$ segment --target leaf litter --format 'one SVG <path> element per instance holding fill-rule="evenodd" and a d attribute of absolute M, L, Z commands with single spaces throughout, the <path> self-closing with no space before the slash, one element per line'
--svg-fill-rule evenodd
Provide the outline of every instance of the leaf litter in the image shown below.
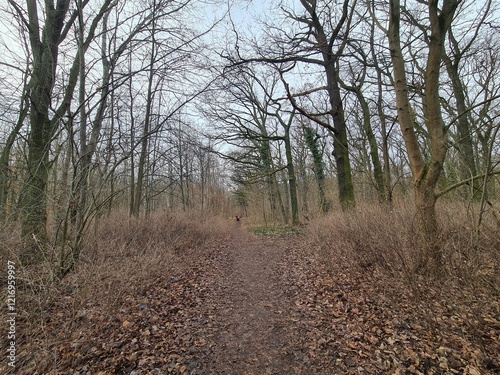
<path fill-rule="evenodd" d="M 127 295 L 122 297 L 119 308 L 111 311 L 94 300 L 71 314 L 63 309 L 46 328 L 47 339 L 35 369 L 29 368 L 18 373 L 61 374 L 392 374 L 500 374 L 500 315 L 498 299 L 489 298 L 480 292 L 451 286 L 447 289 L 431 284 L 421 285 L 419 294 L 402 282 L 359 269 L 327 269 L 304 237 L 294 236 L 255 236 L 238 227 L 226 239 L 185 255 L 184 267 L 166 277 L 157 277 L 145 284 L 130 283 Z"/>

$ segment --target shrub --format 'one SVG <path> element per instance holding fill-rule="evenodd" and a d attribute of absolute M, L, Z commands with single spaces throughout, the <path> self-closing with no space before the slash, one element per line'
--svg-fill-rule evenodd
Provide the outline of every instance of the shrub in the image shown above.
<path fill-rule="evenodd" d="M 414 267 L 415 257 L 419 250 L 415 246 L 414 214 L 411 206 L 404 203 L 397 206 L 391 211 L 380 205 L 365 205 L 346 212 L 334 212 L 327 216 L 312 222 L 309 226 L 309 236 L 318 253 L 333 271 L 348 267 L 353 267 L 393 276 L 399 276 L 410 282 L 415 278 Z M 444 202 L 438 209 L 440 226 L 438 243 L 443 255 L 442 276 L 453 278 L 465 283 L 484 286 L 499 292 L 500 258 L 500 230 L 492 223 L 484 222 L 479 230 L 470 214 L 470 210 L 457 203 Z"/>

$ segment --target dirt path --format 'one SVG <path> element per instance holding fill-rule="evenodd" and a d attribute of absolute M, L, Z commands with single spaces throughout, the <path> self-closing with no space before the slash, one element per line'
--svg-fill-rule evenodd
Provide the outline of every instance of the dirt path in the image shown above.
<path fill-rule="evenodd" d="M 213 280 L 213 287 L 207 305 L 215 307 L 212 315 L 214 323 L 218 325 L 213 337 L 215 344 L 210 371 L 214 373 L 237 374 L 285 374 L 302 373 L 301 368 L 308 362 L 301 358 L 306 351 L 298 323 L 301 321 L 300 302 L 292 300 L 297 288 L 289 274 L 284 272 L 283 265 L 285 261 L 287 248 L 293 245 L 293 239 L 264 238 L 251 235 L 240 228 L 236 228 L 222 256 L 217 261 L 216 268 L 220 276 Z M 302 365 L 297 365 L 298 360 Z"/>

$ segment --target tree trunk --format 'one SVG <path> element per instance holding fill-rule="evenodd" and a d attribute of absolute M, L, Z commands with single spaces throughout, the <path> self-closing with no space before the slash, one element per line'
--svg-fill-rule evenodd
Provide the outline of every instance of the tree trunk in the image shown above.
<path fill-rule="evenodd" d="M 54 85 L 61 31 L 70 1 L 66 0 L 59 1 L 56 9 L 52 8 L 45 9 L 45 23 L 43 28 L 42 39 L 40 39 L 39 14 L 37 8 L 37 3 L 33 0 L 29 0 L 27 4 L 30 42 L 33 58 L 29 97 L 31 102 L 29 118 L 30 122 L 30 132 L 28 140 L 28 152 L 24 184 L 20 193 L 19 206 L 23 214 L 22 227 L 22 233 L 25 243 L 25 250 L 21 257 L 22 262 L 28 263 L 42 259 L 41 247 L 37 245 L 47 240 L 46 225 L 47 221 L 46 204 L 46 190 L 49 168 L 49 154 L 52 137 L 57 126 L 49 117 L 49 109 L 51 105 L 51 93 Z"/>
<path fill-rule="evenodd" d="M 43 114 L 34 113 L 30 117 L 32 128 L 28 141 L 28 154 L 24 184 L 20 194 L 19 206 L 22 211 L 23 218 L 22 227 L 22 237 L 27 240 L 28 252 L 33 251 L 37 252 L 36 241 L 44 242 L 47 238 L 46 226 L 47 216 L 45 211 L 46 207 L 46 194 L 45 192 L 48 178 L 49 166 L 49 150 L 51 137 L 46 134 L 51 134 L 50 119 L 44 122 L 42 118 Z M 31 242 L 35 239 L 35 243 Z"/>
<path fill-rule="evenodd" d="M 79 137 L 80 151 L 78 163 L 78 180 L 74 194 L 77 197 L 78 205 L 76 212 L 76 232 L 78 232 L 84 221 L 87 204 L 88 178 L 90 173 L 91 159 L 91 155 L 87 141 L 88 115 L 86 109 L 86 72 L 83 34 L 84 36 L 84 26 L 82 0 L 77 0 L 78 14 L 78 32 L 79 64 L 80 71 L 79 74 L 79 104 L 80 126 Z"/>
<path fill-rule="evenodd" d="M 389 133 L 387 130 L 386 118 L 382 108 L 383 97 L 382 92 L 381 82 L 380 80 L 381 78 L 379 74 L 379 82 L 378 113 L 381 125 L 382 139 L 382 149 L 384 165 L 383 167 L 384 175 L 384 179 L 386 195 L 386 201 L 388 205 L 391 211 L 393 207 L 392 188 L 392 182 L 390 160 L 388 140 L 389 138 Z"/>
<path fill-rule="evenodd" d="M 71 25 L 64 25 L 70 2 L 69 0 L 59 0 L 55 6 L 52 1 L 46 1 L 43 12 L 38 11 L 39 4 L 33 0 L 28 0 L 26 4 L 29 24 L 28 30 L 32 57 L 32 68 L 28 94 L 30 101 L 30 131 L 28 139 L 28 151 L 24 184 L 21 190 L 18 205 L 23 216 L 22 225 L 22 235 L 26 246 L 20 260 L 27 262 L 36 261 L 43 255 L 40 250 L 47 238 L 46 190 L 50 165 L 49 156 L 52 139 L 60 124 L 60 120 L 69 108 L 78 79 L 79 66 L 80 62 L 79 50 L 72 64 L 61 104 L 55 111 L 53 119 L 48 118 L 52 103 L 52 91 L 54 87 L 58 60 L 59 47 Z M 83 49 L 85 51 L 93 38 L 95 30 L 100 20 L 109 7 L 112 0 L 106 0 L 91 24 Z M 20 17 L 24 19 L 25 15 L 13 0 L 8 0 L 19 13 Z M 45 18 L 43 28 L 39 26 L 42 12 Z M 73 17 L 70 22 L 74 21 Z"/>
<path fill-rule="evenodd" d="M 436 274 L 440 269 L 442 262 L 441 246 L 436 242 L 438 231 L 438 224 L 436 214 L 436 207 L 435 184 L 423 182 L 415 186 L 415 204 L 416 210 L 415 215 L 415 225 L 419 238 L 419 249 L 414 264 L 416 272 Z"/>
<path fill-rule="evenodd" d="M 290 123 L 285 128 L 285 133 L 284 138 L 287 167 L 289 186 L 290 197 L 292 217 L 292 223 L 295 225 L 299 224 L 299 215 L 298 202 L 296 180 L 295 172 L 292 153 L 292 148 L 290 140 Z"/>
<path fill-rule="evenodd" d="M 463 180 L 476 176 L 478 174 L 475 160 L 473 143 L 471 133 L 471 129 L 468 117 L 466 113 L 467 107 L 465 97 L 465 90 L 461 80 L 458 68 L 459 58 L 457 57 L 454 63 L 449 56 L 444 56 L 444 60 L 446 64 L 447 71 L 452 83 L 453 91 L 456 103 L 457 116 L 459 116 L 457 120 L 457 133 L 458 137 L 457 146 L 462 163 L 462 167 L 460 169 L 460 178 Z M 472 183 L 472 192 L 474 196 L 479 192 L 479 181 L 475 179 Z M 480 197 L 478 193 L 476 197 Z"/>
<path fill-rule="evenodd" d="M 417 257 L 416 268 L 428 272 L 436 271 L 439 267 L 441 254 L 437 242 L 436 196 L 435 190 L 443 165 L 446 154 L 446 134 L 441 112 L 439 93 L 439 75 L 445 36 L 451 24 L 455 10 L 458 4 L 457 0 L 444 0 L 442 10 L 438 11 L 438 0 L 429 0 L 430 35 L 428 43 L 428 53 L 425 74 L 425 122 L 430 142 L 430 155 L 428 163 L 424 160 L 414 128 L 413 113 L 408 98 L 405 62 L 401 47 L 400 34 L 400 0 L 390 0 L 389 27 L 389 42 L 394 70 L 394 80 L 398 118 L 403 135 L 413 177 L 415 194 L 416 222 L 420 241 L 419 245 L 420 253 Z"/>
<path fill-rule="evenodd" d="M 28 112 L 28 104 L 24 102 L 26 98 L 23 98 L 21 104 L 19 117 L 16 124 L 5 141 L 5 145 L 0 155 L 0 221 L 6 220 L 7 215 L 7 205 L 9 192 L 10 178 L 10 153 L 19 132 L 23 125 Z"/>
<path fill-rule="evenodd" d="M 310 150 L 314 165 L 313 170 L 318 188 L 319 200 L 321 211 L 326 214 L 330 209 L 331 204 L 328 201 L 326 197 L 326 192 L 325 185 L 326 179 L 324 169 L 323 156 L 318 146 L 315 132 L 311 127 L 307 126 L 303 126 L 304 134 L 307 146 Z"/>
<path fill-rule="evenodd" d="M 147 97 L 146 98 L 146 107 L 141 144 L 141 148 L 138 167 L 133 210 L 133 215 L 137 217 L 139 216 L 141 204 L 142 202 L 143 188 L 145 176 L 146 164 L 147 163 L 146 159 L 149 147 L 149 135 L 151 120 L 152 103 L 154 99 L 153 84 L 155 71 L 154 66 L 156 59 L 156 38 L 155 40 L 156 23 L 154 18 L 151 25 L 151 52 L 149 61 Z M 156 1 L 153 4 L 153 12 L 156 8 Z"/>
<path fill-rule="evenodd" d="M 386 116 L 384 112 L 383 76 L 382 68 L 379 64 L 378 57 L 375 47 L 375 23 L 372 23 L 370 33 L 370 51 L 377 77 L 377 92 L 378 96 L 377 101 L 377 111 L 381 126 L 382 140 L 383 173 L 384 188 L 386 195 L 384 200 L 388 205 L 390 210 L 392 210 L 392 187 L 390 162 L 389 147 L 388 142 L 390 130 L 387 132 L 387 125 Z"/>
<path fill-rule="evenodd" d="M 339 56 L 347 41 L 347 34 L 349 33 L 350 23 L 353 12 L 348 16 L 349 2 L 344 0 L 342 14 L 337 25 L 331 25 L 333 28 L 332 33 L 328 38 L 317 12 L 317 6 L 316 1 L 312 1 L 300 0 L 303 6 L 310 15 L 310 19 L 305 22 L 308 26 L 314 30 L 313 36 L 316 40 L 318 49 L 322 56 L 323 65 L 326 75 L 326 89 L 329 95 L 330 111 L 334 126 L 334 147 L 333 154 L 337 169 L 337 181 L 339 192 L 339 200 L 343 209 L 347 209 L 351 207 L 355 206 L 355 197 L 354 190 L 348 145 L 347 125 L 345 119 L 342 97 L 339 85 L 340 80 L 337 65 Z M 337 51 L 333 51 L 333 45 L 336 40 L 343 42 Z M 345 26 L 345 33 L 342 37 L 339 33 Z"/>
<path fill-rule="evenodd" d="M 349 208 L 355 206 L 355 199 L 348 145 L 347 130 L 341 94 L 339 85 L 338 74 L 331 56 L 324 53 L 325 63 L 325 68 L 327 79 L 327 86 L 331 107 L 331 113 L 334 125 L 334 146 L 333 155 L 336 161 L 337 173 L 337 181 L 339 189 L 339 200 L 343 209 Z"/>
<path fill-rule="evenodd" d="M 347 85 L 342 83 L 343 87 L 348 90 L 355 93 L 356 97 L 357 97 L 361 107 L 363 117 L 362 124 L 362 129 L 366 136 L 369 146 L 369 153 L 373 168 L 373 175 L 375 182 L 375 187 L 377 191 L 380 203 L 386 201 L 386 196 L 383 170 L 379 155 L 378 145 L 372 127 L 370 117 L 371 119 L 371 113 L 360 86 L 356 87 Z"/>
<path fill-rule="evenodd" d="M 133 89 L 133 75 L 130 79 L 128 88 L 130 101 L 129 113 L 130 119 L 130 150 L 131 154 L 130 159 L 130 180 L 129 203 L 129 216 L 133 216 L 135 208 L 135 180 L 136 182 L 135 173 L 135 158 L 134 151 L 136 142 L 135 137 L 136 127 L 134 111 L 134 102 L 135 104 Z M 132 71 L 132 55 L 129 55 L 128 65 L 129 71 Z"/>

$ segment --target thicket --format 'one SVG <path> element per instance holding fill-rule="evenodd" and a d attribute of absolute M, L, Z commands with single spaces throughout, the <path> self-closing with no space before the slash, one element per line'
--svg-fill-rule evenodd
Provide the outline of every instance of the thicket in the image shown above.
<path fill-rule="evenodd" d="M 406 201 L 396 202 L 391 209 L 383 205 L 363 204 L 347 212 L 334 212 L 325 217 L 316 219 L 308 225 L 307 232 L 313 247 L 313 253 L 325 263 L 332 274 L 349 270 L 365 274 L 367 279 L 378 280 L 385 282 L 403 282 L 407 287 L 409 293 L 413 293 L 417 296 L 425 295 L 426 288 L 433 285 L 444 291 L 449 287 L 465 288 L 479 299 L 497 299 L 500 292 L 500 227 L 497 215 L 493 210 L 482 216 L 481 224 L 478 224 L 478 205 L 443 200 L 439 205 L 439 218 L 438 240 L 433 244 L 434 248 L 440 255 L 440 273 L 432 273 L 418 268 L 419 243 L 416 239 L 414 207 Z"/>
<path fill-rule="evenodd" d="M 100 220 L 94 231 L 86 237 L 79 261 L 74 270 L 61 280 L 57 278 L 58 251 L 56 247 L 44 251 L 48 256 L 41 262 L 35 265 L 22 266 L 18 259 L 20 246 L 19 228 L 13 225 L 3 227 L 0 231 L 0 258 L 5 268 L 8 260 L 15 262 L 16 298 L 16 346 L 18 351 L 16 355 L 16 369 L 37 368 L 38 360 L 46 360 L 55 344 L 54 337 L 59 337 L 62 331 L 68 340 L 81 329 L 80 324 L 86 312 L 96 309 L 104 315 L 112 316 L 118 312 L 128 296 L 144 293 L 157 278 L 166 279 L 182 272 L 190 263 L 190 258 L 204 253 L 211 242 L 224 236 L 228 228 L 223 221 L 215 217 L 204 217 L 194 213 L 157 213 L 146 219 L 130 218 L 127 214 L 118 212 Z M 3 296 L 7 285 L 7 272 L 0 272 L 0 283 Z M 1 320 L 0 331 L 7 332 L 6 319 Z M 2 352 L 7 349 L 7 340 L 2 340 Z M 9 367 L 0 367 L 0 372 L 7 371 Z M 2 360 L 1 366 L 7 366 L 6 361 Z M 58 333 L 52 330 L 59 325 Z"/>

